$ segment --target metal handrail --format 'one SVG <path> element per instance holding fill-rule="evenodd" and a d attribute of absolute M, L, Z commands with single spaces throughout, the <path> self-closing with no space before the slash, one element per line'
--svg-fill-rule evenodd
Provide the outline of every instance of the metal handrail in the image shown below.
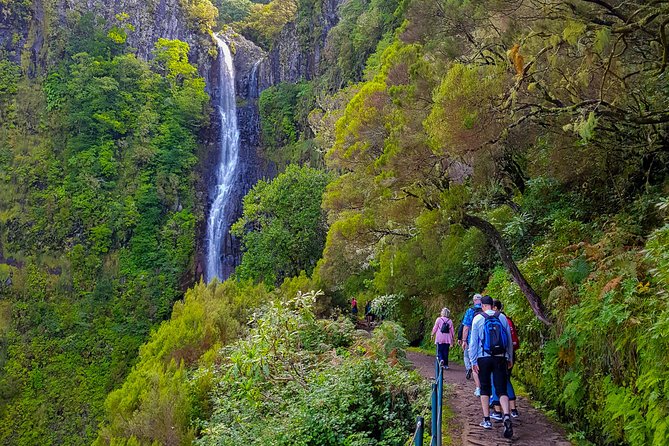
<path fill-rule="evenodd" d="M 442 423 L 443 401 L 443 369 L 437 359 L 435 362 L 435 383 L 432 384 L 431 407 L 432 416 L 431 433 L 431 439 L 430 446 L 442 446 Z M 414 446 L 423 446 L 423 441 L 424 419 L 418 416 L 416 428 L 413 439 Z"/>

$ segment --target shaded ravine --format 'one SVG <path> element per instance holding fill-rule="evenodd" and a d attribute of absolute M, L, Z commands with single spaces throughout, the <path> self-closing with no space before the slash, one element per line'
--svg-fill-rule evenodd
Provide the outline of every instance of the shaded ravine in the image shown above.
<path fill-rule="evenodd" d="M 447 386 L 445 391 L 446 403 L 453 415 L 445 428 L 452 441 L 452 446 L 493 446 L 510 444 L 532 446 L 569 446 L 573 443 L 568 441 L 563 431 L 539 411 L 535 409 L 527 399 L 519 396 L 516 404 L 521 416 L 513 420 L 514 426 L 514 437 L 508 441 L 502 435 L 502 424 L 494 421 L 492 430 L 485 430 L 479 426 L 482 416 L 480 400 L 472 394 L 475 387 L 474 382 L 465 379 L 465 370 L 463 366 L 458 364 L 451 364 L 449 370 L 444 370 L 444 381 Z M 428 379 L 434 379 L 434 356 L 413 352 L 407 352 L 407 357 L 421 375 Z"/>

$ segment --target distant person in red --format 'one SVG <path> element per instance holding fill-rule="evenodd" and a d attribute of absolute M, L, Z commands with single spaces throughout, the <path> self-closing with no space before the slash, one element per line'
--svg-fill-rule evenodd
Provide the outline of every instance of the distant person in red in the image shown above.
<path fill-rule="evenodd" d="M 357 301 L 355 297 L 354 296 L 351 300 L 351 312 L 353 316 L 354 319 L 357 319 L 358 312 Z"/>
<path fill-rule="evenodd" d="M 440 364 L 444 369 L 448 369 L 448 358 L 450 346 L 453 342 L 453 334 L 454 330 L 452 321 L 449 317 L 451 311 L 447 308 L 442 308 L 440 315 L 435 321 L 431 336 L 435 341 L 437 349 L 437 358 Z"/>

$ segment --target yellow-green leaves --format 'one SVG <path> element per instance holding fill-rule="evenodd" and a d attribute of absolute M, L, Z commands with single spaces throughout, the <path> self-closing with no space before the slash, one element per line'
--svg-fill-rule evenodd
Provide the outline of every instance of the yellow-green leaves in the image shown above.
<path fill-rule="evenodd" d="M 448 153 L 454 155 L 462 155 L 478 148 L 489 139 L 493 138 L 499 127 L 495 110 L 495 104 L 501 94 L 504 80 L 502 68 L 491 66 L 480 67 L 454 64 L 450 68 L 435 91 L 433 108 L 424 125 L 429 135 L 433 151 L 438 154 Z"/>
<path fill-rule="evenodd" d="M 572 45 L 576 44 L 581 36 L 585 33 L 587 27 L 584 23 L 575 21 L 569 21 L 564 29 L 562 34 L 565 41 Z"/>

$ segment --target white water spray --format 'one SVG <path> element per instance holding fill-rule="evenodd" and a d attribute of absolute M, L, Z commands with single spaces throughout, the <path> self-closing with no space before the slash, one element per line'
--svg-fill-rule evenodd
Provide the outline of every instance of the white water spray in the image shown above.
<path fill-rule="evenodd" d="M 232 222 L 231 207 L 232 190 L 238 179 L 239 151 L 239 132 L 237 122 L 234 68 L 232 56 L 228 46 L 223 40 L 215 36 L 219 50 L 220 63 L 219 96 L 217 107 L 221 121 L 220 148 L 220 158 L 218 167 L 216 171 L 216 184 L 213 196 L 214 200 L 211 206 L 207 223 L 206 236 L 205 279 L 208 283 L 215 278 L 223 280 L 227 277 L 222 277 L 222 261 L 224 242 Z"/>

